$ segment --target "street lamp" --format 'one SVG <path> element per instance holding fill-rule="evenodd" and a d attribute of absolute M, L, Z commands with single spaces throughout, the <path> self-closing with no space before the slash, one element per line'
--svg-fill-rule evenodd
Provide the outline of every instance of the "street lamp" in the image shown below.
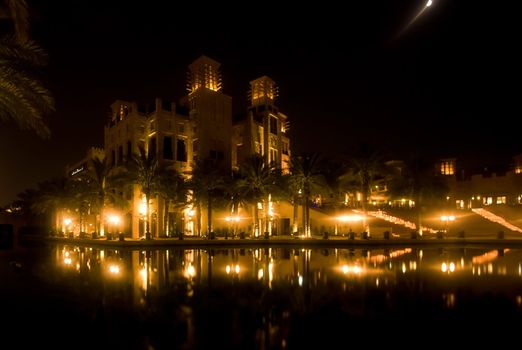
<path fill-rule="evenodd" d="M 238 216 L 227 216 L 225 219 L 225 221 L 231 223 L 233 238 L 235 238 L 237 229 L 237 226 L 240 220 L 240 217 Z"/>
<path fill-rule="evenodd" d="M 113 226 L 113 231 L 110 233 L 119 233 L 119 224 L 121 220 L 119 216 L 115 215 L 111 215 L 110 217 L 109 215 L 109 221 Z"/>
<path fill-rule="evenodd" d="M 343 215 L 336 217 L 336 221 L 335 232 L 336 236 L 338 233 L 338 227 L 339 223 L 344 224 L 352 222 L 359 222 L 363 220 L 364 218 L 364 216 L 356 214 L 352 215 Z"/>
<path fill-rule="evenodd" d="M 138 206 L 138 213 L 139 213 L 141 217 L 140 218 L 143 222 L 143 230 L 144 234 L 146 234 L 147 228 L 147 223 L 148 219 L 147 214 L 147 204 L 146 199 L 144 196 Z"/>
<path fill-rule="evenodd" d="M 440 215 L 440 219 L 445 225 L 445 230 L 448 235 L 449 232 L 449 223 L 455 221 L 455 216 L 453 215 L 442 215 L 441 217 Z"/>
<path fill-rule="evenodd" d="M 65 218 L 63 221 L 64 226 L 63 230 L 66 236 L 67 237 L 69 233 L 69 226 L 71 225 L 72 221 L 72 219 L 70 218 Z M 68 237 L 71 238 L 73 237 Z"/>

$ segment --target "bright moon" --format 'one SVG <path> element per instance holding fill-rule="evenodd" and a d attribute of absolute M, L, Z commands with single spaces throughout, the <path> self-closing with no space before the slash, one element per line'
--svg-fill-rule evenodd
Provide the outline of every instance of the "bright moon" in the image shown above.
<path fill-rule="evenodd" d="M 428 0 L 427 4 L 426 2 L 426 7 L 430 7 L 432 5 L 433 1 L 432 0 Z"/>

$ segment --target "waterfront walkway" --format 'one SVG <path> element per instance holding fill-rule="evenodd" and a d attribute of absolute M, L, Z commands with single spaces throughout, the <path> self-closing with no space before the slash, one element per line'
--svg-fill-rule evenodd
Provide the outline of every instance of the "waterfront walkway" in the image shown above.
<path fill-rule="evenodd" d="M 157 238 L 150 240 L 125 239 L 125 241 L 100 239 L 88 239 L 53 237 L 23 237 L 24 240 L 38 240 L 53 243 L 86 246 L 95 246 L 137 249 L 152 247 L 156 248 L 167 247 L 225 247 L 284 246 L 321 247 L 360 247 L 369 246 L 373 247 L 380 246 L 405 246 L 440 245 L 444 246 L 453 245 L 477 245 L 500 246 L 522 246 L 522 239 L 498 239 L 495 234 L 490 237 L 444 238 L 439 240 L 435 237 L 409 238 L 371 239 L 350 238 L 339 236 L 334 236 L 327 239 L 319 238 L 300 238 L 288 236 L 278 236 L 267 239 L 262 238 L 250 239 L 225 239 L 221 237 L 212 240 L 193 237 L 186 237 L 182 240 L 175 238 Z"/>

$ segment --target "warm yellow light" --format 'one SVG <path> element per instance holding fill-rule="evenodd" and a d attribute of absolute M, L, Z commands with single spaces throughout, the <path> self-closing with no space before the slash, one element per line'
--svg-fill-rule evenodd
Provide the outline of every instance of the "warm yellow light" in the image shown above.
<path fill-rule="evenodd" d="M 72 261 L 72 259 L 67 257 L 67 258 L 64 259 L 64 264 L 67 265 L 71 265 Z"/>
<path fill-rule="evenodd" d="M 455 265 L 452 261 L 449 266 L 449 270 L 450 272 L 454 272 L 455 270 Z"/>
<path fill-rule="evenodd" d="M 109 272 L 113 274 L 119 274 L 120 272 L 120 267 L 117 265 L 110 265 L 109 268 Z"/>
<path fill-rule="evenodd" d="M 433 1 L 432 0 L 428 0 L 425 6 L 428 7 L 430 7 L 433 3 Z"/>
<path fill-rule="evenodd" d="M 230 266 L 228 265 L 226 265 L 226 269 L 225 269 L 227 274 L 229 274 L 231 270 Z"/>
<path fill-rule="evenodd" d="M 472 258 L 472 264 L 482 264 L 495 260 L 498 256 L 498 250 L 491 250 L 479 256 L 476 256 Z"/>
<path fill-rule="evenodd" d="M 190 263 L 185 272 L 185 277 L 189 278 L 190 277 L 194 277 L 196 273 L 194 266 L 191 264 Z"/>
<path fill-rule="evenodd" d="M 441 270 L 443 273 L 447 272 L 448 268 L 447 264 L 444 262 L 443 262 L 441 266 Z"/>
<path fill-rule="evenodd" d="M 360 274 L 362 273 L 362 269 L 361 267 L 357 265 L 351 266 L 345 264 L 345 265 L 342 266 L 341 269 L 344 274 L 351 273 L 356 274 Z"/>
<path fill-rule="evenodd" d="M 120 217 L 116 215 L 111 215 L 109 218 L 109 222 L 115 225 L 119 224 L 120 222 Z"/>
<path fill-rule="evenodd" d="M 145 215 L 147 214 L 147 205 L 146 200 L 144 197 L 139 205 L 138 210 L 139 214 L 144 216 Z"/>
<path fill-rule="evenodd" d="M 258 272 L 258 279 L 262 279 L 264 275 L 264 273 L 263 269 L 259 269 Z"/>
<path fill-rule="evenodd" d="M 63 222 L 65 226 L 69 226 L 72 222 L 72 219 L 68 218 L 65 218 L 63 221 Z"/>
<path fill-rule="evenodd" d="M 299 275 L 298 280 L 299 287 L 300 286 L 304 285 L 303 284 L 303 276 Z"/>
<path fill-rule="evenodd" d="M 344 215 L 337 217 L 337 220 L 343 222 L 354 222 L 363 220 L 363 216 L 359 215 Z"/>
<path fill-rule="evenodd" d="M 238 265 L 236 265 L 235 268 L 235 273 L 238 274 L 239 274 L 240 270 L 240 266 Z"/>

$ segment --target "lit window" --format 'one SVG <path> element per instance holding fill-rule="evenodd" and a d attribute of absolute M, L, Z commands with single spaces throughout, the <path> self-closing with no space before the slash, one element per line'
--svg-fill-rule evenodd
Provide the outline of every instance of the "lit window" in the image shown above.
<path fill-rule="evenodd" d="M 521 174 L 522 172 L 522 166 L 517 166 L 515 169 L 515 173 L 517 174 Z"/>
<path fill-rule="evenodd" d="M 496 199 L 496 204 L 506 204 L 506 196 L 498 196 Z"/>
<path fill-rule="evenodd" d="M 448 161 L 442 161 L 441 164 L 441 174 L 444 175 L 454 175 L 454 170 L 455 172 L 454 165 L 454 161 L 450 161 L 452 160 Z"/>
<path fill-rule="evenodd" d="M 273 148 L 270 148 L 270 154 L 269 152 L 270 159 L 269 157 L 269 162 L 277 162 L 277 150 Z"/>

